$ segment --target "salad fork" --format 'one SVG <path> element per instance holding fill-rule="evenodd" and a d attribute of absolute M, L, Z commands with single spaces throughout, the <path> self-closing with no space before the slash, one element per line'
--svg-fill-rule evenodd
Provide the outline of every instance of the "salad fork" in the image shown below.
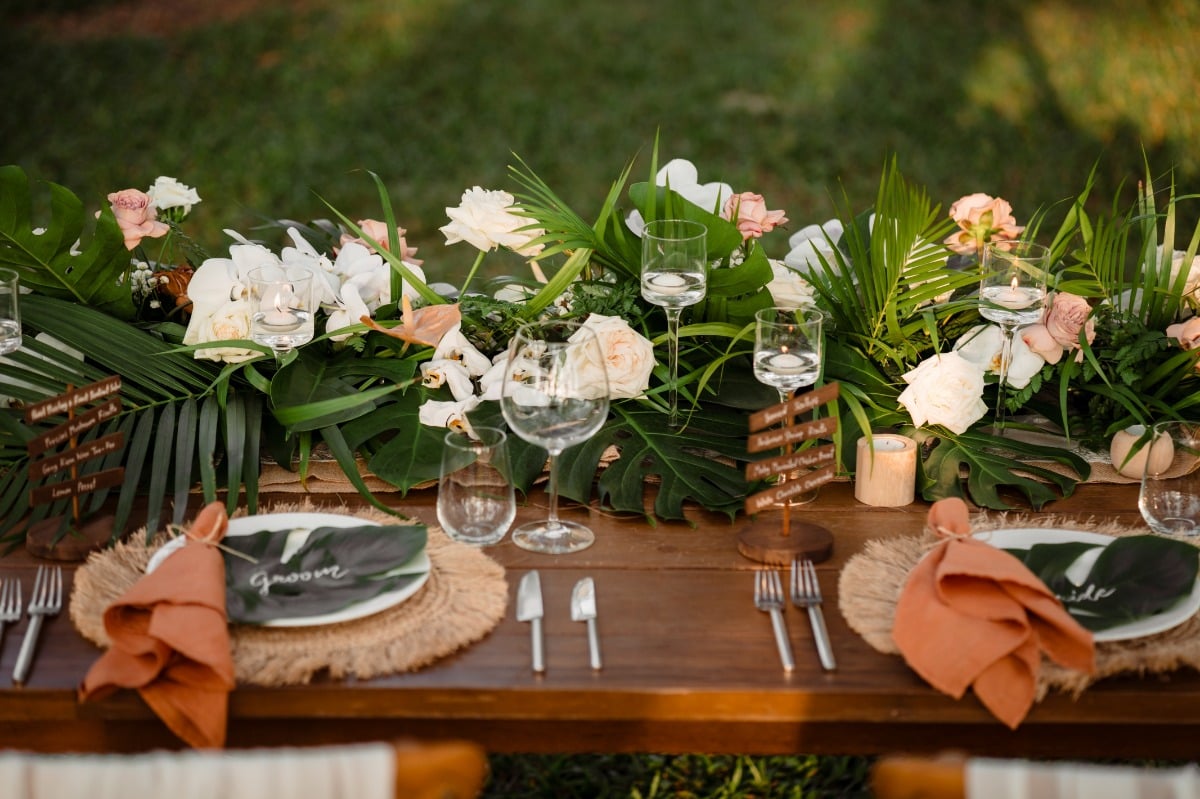
<path fill-rule="evenodd" d="M 27 612 L 30 620 L 13 673 L 13 682 L 17 684 L 24 683 L 28 674 L 42 621 L 44 617 L 57 614 L 61 610 L 62 602 L 62 567 L 39 566 Z"/>
<path fill-rule="evenodd" d="M 785 598 L 779 571 L 763 569 L 757 573 L 754 588 L 754 600 L 757 608 L 770 614 L 775 637 L 783 668 L 787 672 L 794 670 L 794 659 L 782 614 L 785 606 Z"/>
<path fill-rule="evenodd" d="M 14 577 L 4 581 L 0 581 L 0 636 L 2 636 L 5 624 L 18 621 L 22 614 L 22 593 L 20 580 Z"/>
<path fill-rule="evenodd" d="M 796 559 L 792 561 L 791 580 L 791 598 L 794 605 L 807 609 L 821 663 L 825 670 L 836 670 L 836 663 L 821 609 L 822 597 L 813 561 L 806 559 Z"/>

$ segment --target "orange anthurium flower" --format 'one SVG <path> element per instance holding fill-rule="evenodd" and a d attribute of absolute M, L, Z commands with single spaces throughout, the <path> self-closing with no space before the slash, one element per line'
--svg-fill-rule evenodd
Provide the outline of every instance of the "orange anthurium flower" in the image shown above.
<path fill-rule="evenodd" d="M 402 308 L 402 321 L 400 325 L 390 328 L 383 327 L 368 316 L 361 317 L 360 322 L 371 329 L 410 343 L 436 346 L 445 333 L 460 323 L 461 319 L 459 304 L 445 304 L 433 305 L 414 310 L 408 297 L 404 296 L 401 300 Z"/>

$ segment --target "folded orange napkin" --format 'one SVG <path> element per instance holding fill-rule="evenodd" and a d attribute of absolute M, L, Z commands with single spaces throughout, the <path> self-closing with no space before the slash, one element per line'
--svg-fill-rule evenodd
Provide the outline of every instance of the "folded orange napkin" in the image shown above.
<path fill-rule="evenodd" d="M 929 513 L 929 528 L 945 540 L 923 558 L 911 572 L 898 600 L 892 635 L 907 663 L 935 688 L 959 699 L 970 686 L 990 712 L 1014 730 L 1033 705 L 1042 652 L 1064 667 L 1090 673 L 1095 672 L 1093 636 L 1069 615 L 1055 595 L 1016 557 L 970 536 L 969 512 L 962 499 L 952 498 L 935 502 Z"/>
<path fill-rule="evenodd" d="M 223 557 L 214 544 L 223 537 L 229 521 L 222 503 L 213 503 L 202 509 L 189 529 L 187 543 L 139 581 L 104 611 L 104 623 L 112 645 L 91 667 L 79 690 L 81 701 L 105 697 L 119 688 L 135 688 L 154 712 L 185 742 L 197 748 L 222 747 L 226 736 L 228 694 L 236 685 L 226 614 Z"/>

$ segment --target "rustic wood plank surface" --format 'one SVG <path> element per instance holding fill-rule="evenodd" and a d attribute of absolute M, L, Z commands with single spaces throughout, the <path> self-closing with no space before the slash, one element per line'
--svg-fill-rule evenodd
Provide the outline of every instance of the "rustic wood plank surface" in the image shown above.
<path fill-rule="evenodd" d="M 566 556 L 541 556 L 518 549 L 507 540 L 487 551 L 508 570 L 510 601 L 525 569 L 540 569 L 546 606 L 547 672 L 539 677 L 530 672 L 528 626 L 508 615 L 488 638 L 417 673 L 360 681 L 316 680 L 312 685 L 284 688 L 241 687 L 231 695 L 230 746 L 308 744 L 405 736 L 474 738 L 493 751 L 627 752 L 864 753 L 953 749 L 994 755 L 1193 758 L 1200 728 L 1200 679 L 1190 669 L 1162 676 L 1107 679 L 1076 699 L 1056 694 L 1038 705 L 1016 733 L 994 720 L 971 695 L 959 702 L 930 689 L 897 658 L 878 654 L 847 627 L 837 608 L 837 571 L 868 539 L 921 532 L 927 507 L 923 502 L 895 510 L 858 505 L 848 483 L 825 485 L 818 500 L 795 515 L 830 528 L 836 540 L 832 557 L 818 568 L 839 669 L 826 674 L 819 665 L 806 615 L 792 608 L 785 614 L 798 665 L 790 675 L 780 669 L 768 616 L 755 609 L 750 598 L 753 563 L 738 554 L 736 534 L 746 521 L 695 511 L 689 522 L 651 525 L 642 520 L 571 507 L 564 513 L 593 525 L 599 542 L 587 551 Z M 52 751 L 126 751 L 177 745 L 133 692 L 80 706 L 75 689 L 99 650 L 76 634 L 65 613 L 47 621 L 30 680 L 24 687 L 0 686 L 0 746 Z M 1067 519 L 1114 519 L 1140 525 L 1133 486 L 1087 485 L 1046 509 Z M 568 600 L 573 583 L 587 574 L 596 578 L 604 670 L 590 670 L 584 625 L 570 620 Z M 434 525 L 433 494 L 417 492 L 405 497 L 381 495 L 382 500 Z M 26 621 L 6 630 L 0 653 L 0 674 L 10 675 Z M 37 561 L 22 552 L 0 560 L 0 576 L 20 575 L 28 587 Z M 326 507 L 362 507 L 355 495 L 315 495 Z M 544 515 L 544 497 L 534 494 L 517 521 Z M 755 523 L 774 524 L 777 517 L 764 513 Z M 276 495 L 268 500 L 295 501 L 296 495 Z"/>

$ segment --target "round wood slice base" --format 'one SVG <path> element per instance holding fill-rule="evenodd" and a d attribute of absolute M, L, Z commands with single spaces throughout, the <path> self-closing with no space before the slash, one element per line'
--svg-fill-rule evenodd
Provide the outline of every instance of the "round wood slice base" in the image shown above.
<path fill-rule="evenodd" d="M 94 518 L 81 525 L 72 527 L 56 541 L 56 537 L 63 521 L 62 516 L 44 520 L 30 527 L 26 535 L 25 545 L 28 552 L 35 557 L 58 561 L 77 562 L 86 560 L 89 554 L 104 548 L 108 545 L 113 533 L 114 516 L 106 515 Z"/>
<path fill-rule="evenodd" d="M 761 518 L 750 522 L 738 533 L 738 550 L 744 556 L 752 560 L 776 566 L 789 566 L 794 558 L 808 558 L 815 562 L 825 561 L 832 555 L 833 537 L 829 530 L 816 524 L 792 521 L 789 535 L 784 536 L 781 523 L 778 518 Z"/>

